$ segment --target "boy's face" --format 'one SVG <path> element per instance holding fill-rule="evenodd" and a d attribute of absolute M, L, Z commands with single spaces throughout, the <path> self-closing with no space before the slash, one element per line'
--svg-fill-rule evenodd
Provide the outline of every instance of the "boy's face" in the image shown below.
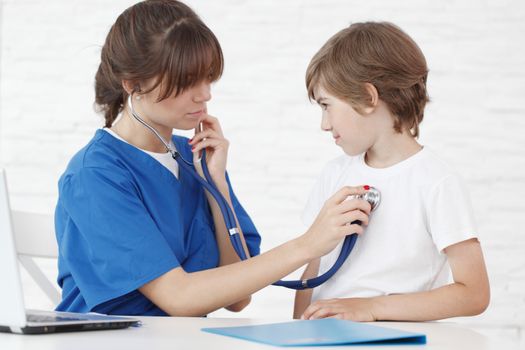
<path fill-rule="evenodd" d="M 337 145 L 341 147 L 346 154 L 353 156 L 360 154 L 368 150 L 374 143 L 376 132 L 372 118 L 360 114 L 354 110 L 350 104 L 328 93 L 323 87 L 318 87 L 315 91 L 316 100 L 322 109 L 322 117 L 321 128 L 325 131 L 331 132 Z"/>

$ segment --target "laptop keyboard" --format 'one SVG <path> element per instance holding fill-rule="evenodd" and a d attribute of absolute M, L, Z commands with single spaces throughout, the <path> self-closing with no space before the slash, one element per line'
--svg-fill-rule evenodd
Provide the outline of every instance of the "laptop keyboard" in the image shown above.
<path fill-rule="evenodd" d="M 27 322 L 44 323 L 54 322 L 73 321 L 77 321 L 84 320 L 86 319 L 81 318 L 62 316 L 39 315 L 32 314 L 28 314 L 27 317 Z"/>

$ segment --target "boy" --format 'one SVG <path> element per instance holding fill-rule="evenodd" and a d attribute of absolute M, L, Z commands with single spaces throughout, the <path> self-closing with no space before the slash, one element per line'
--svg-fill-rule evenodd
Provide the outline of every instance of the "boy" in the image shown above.
<path fill-rule="evenodd" d="M 312 192 L 303 216 L 305 223 L 312 221 L 326 199 L 343 186 L 351 184 L 368 184 L 377 188 L 382 194 L 381 206 L 370 216 L 370 221 L 344 265 L 329 281 L 314 290 L 299 291 L 296 295 L 294 317 L 306 319 L 333 317 L 362 321 L 388 320 L 423 321 L 479 314 L 487 308 L 490 297 L 489 284 L 481 248 L 477 236 L 467 191 L 459 176 L 430 150 L 417 142 L 425 105 L 428 100 L 426 85 L 428 69 L 422 52 L 410 37 L 392 23 L 355 23 L 333 36 L 312 59 L 306 73 L 307 94 L 322 107 L 322 129 L 333 134 L 336 143 L 346 154 L 328 163 Z M 339 254 L 340 246 L 329 254 L 308 264 L 302 278 L 312 278 L 330 268 Z M 449 283 L 448 270 L 452 271 L 453 282 Z"/>

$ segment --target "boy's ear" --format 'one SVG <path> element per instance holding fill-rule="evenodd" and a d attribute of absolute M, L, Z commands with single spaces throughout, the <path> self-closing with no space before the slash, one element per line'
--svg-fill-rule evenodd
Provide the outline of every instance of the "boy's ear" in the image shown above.
<path fill-rule="evenodd" d="M 369 114 L 373 112 L 377 106 L 379 101 L 378 92 L 376 88 L 373 84 L 369 83 L 365 83 L 365 88 L 369 96 L 369 103 L 363 109 L 363 111 L 367 114 Z"/>

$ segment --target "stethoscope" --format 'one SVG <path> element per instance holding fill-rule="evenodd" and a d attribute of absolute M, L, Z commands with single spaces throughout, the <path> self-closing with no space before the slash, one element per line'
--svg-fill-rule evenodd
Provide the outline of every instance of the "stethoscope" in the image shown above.
<path fill-rule="evenodd" d="M 234 215 L 231 208 L 224 197 L 216 187 L 209 173 L 206 162 L 206 153 L 203 149 L 200 160 L 203 173 L 204 179 L 200 176 L 194 168 L 194 163 L 186 160 L 177 150 L 172 148 L 154 128 L 149 125 L 135 112 L 132 102 L 133 91 L 128 98 L 128 104 L 132 116 L 139 122 L 155 134 L 157 138 L 161 141 L 174 160 L 178 163 L 179 167 L 183 169 L 197 180 L 213 197 L 216 201 L 222 213 L 230 238 L 231 243 L 235 251 L 241 260 L 247 259 L 242 243 Z M 350 254 L 357 240 L 357 234 L 352 234 L 345 237 L 339 256 L 333 266 L 323 274 L 311 279 L 284 281 L 280 280 L 272 284 L 274 285 L 299 290 L 318 287 L 329 279 L 339 270 Z M 373 187 L 370 187 L 365 194 L 351 196 L 347 199 L 363 199 L 369 202 L 373 211 L 377 209 L 381 200 L 381 196 L 379 191 Z M 355 221 L 350 224 L 361 224 L 361 221 Z M 200 132 L 200 125 L 195 132 Z"/>

